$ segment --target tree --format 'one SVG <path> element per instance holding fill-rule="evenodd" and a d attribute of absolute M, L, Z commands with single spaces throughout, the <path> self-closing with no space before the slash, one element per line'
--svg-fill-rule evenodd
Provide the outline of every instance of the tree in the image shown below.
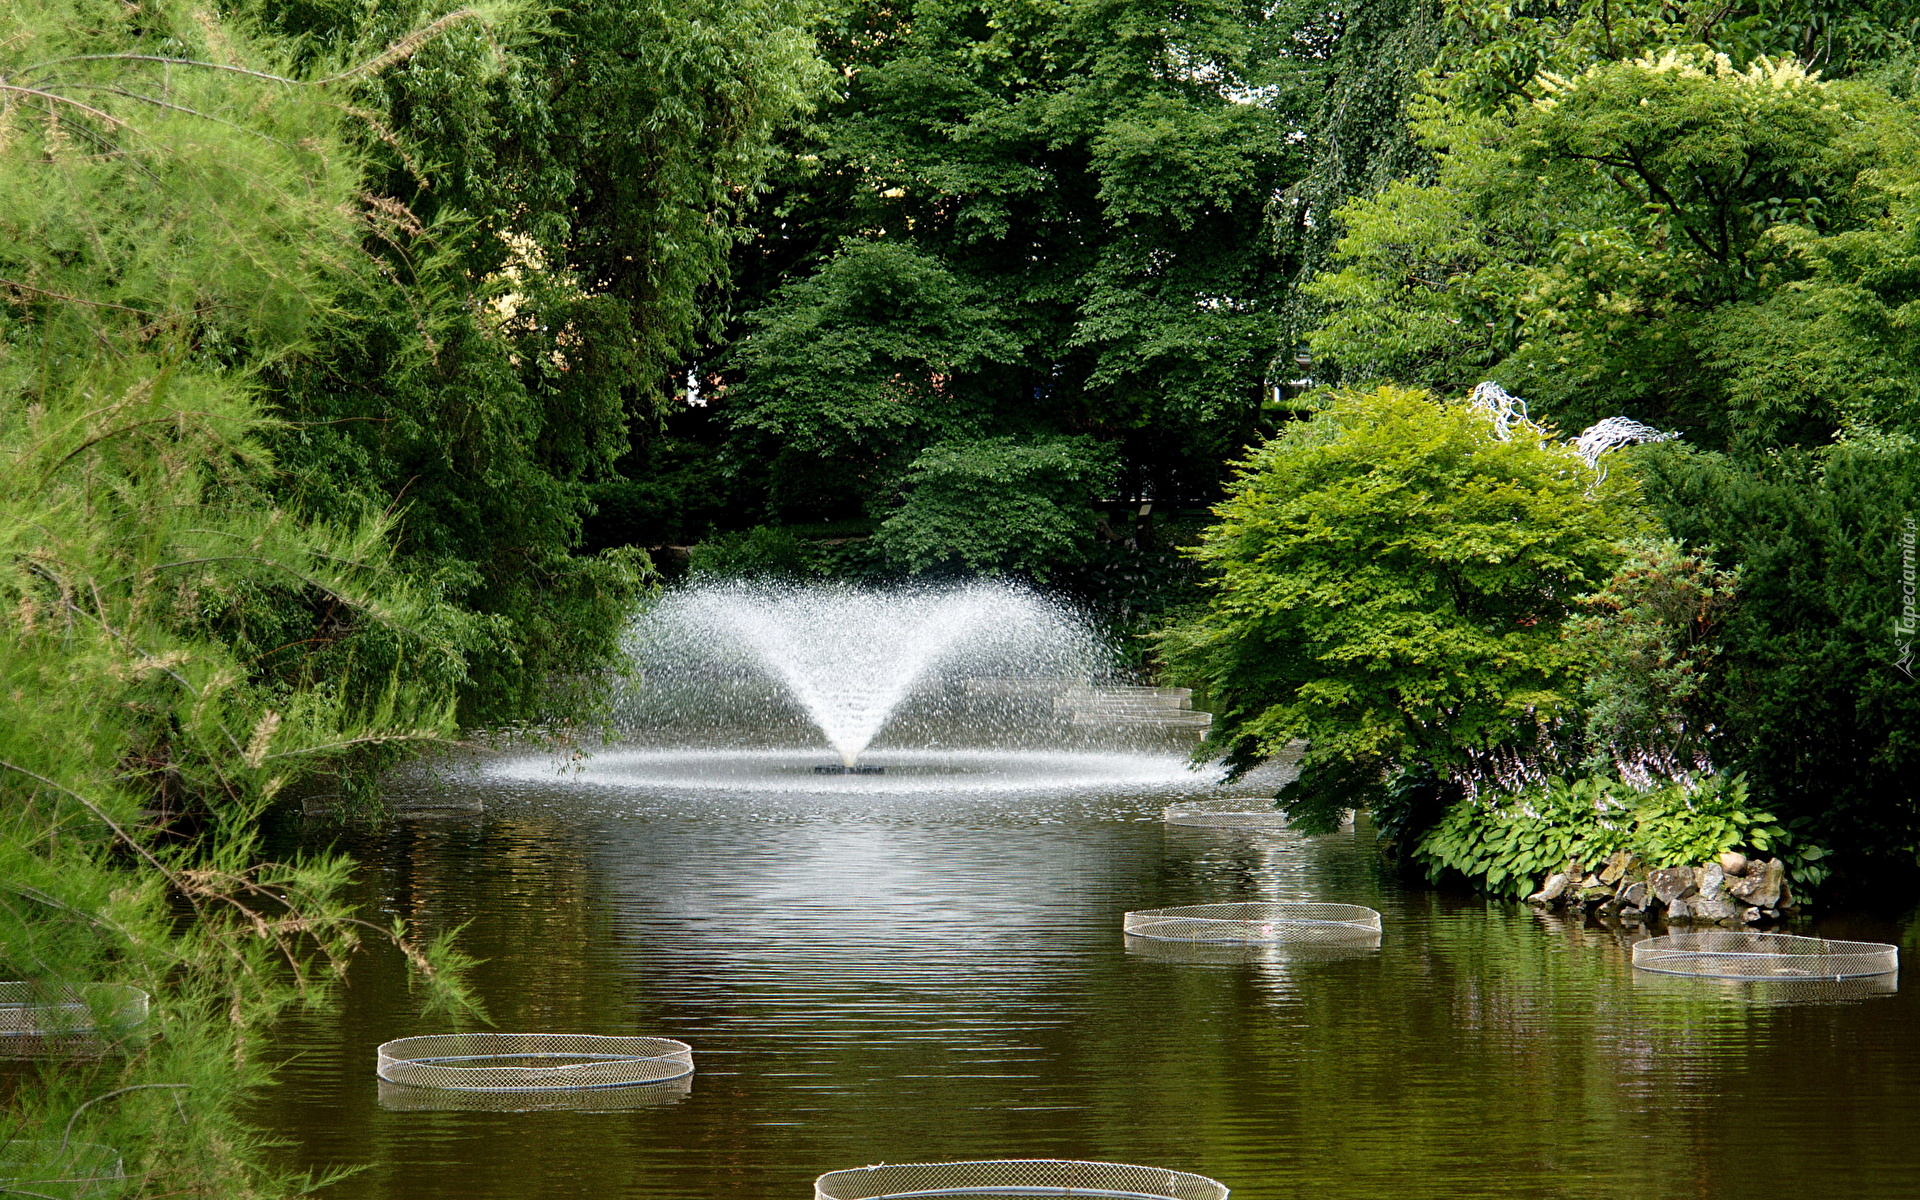
<path fill-rule="evenodd" d="M 1744 772 L 1772 810 L 1855 859 L 1905 853 L 1920 842 L 1912 801 L 1911 682 L 1897 669 L 1891 634 L 1900 521 L 1920 480 L 1913 439 L 1920 434 L 1920 352 L 1908 314 L 1920 291 L 1914 99 L 1903 67 L 1918 27 L 1911 6 L 1582 4 L 1471 8 L 1416 110 L 1418 133 L 1438 158 L 1434 181 L 1405 180 L 1345 210 L 1337 266 L 1312 286 L 1331 311 L 1313 340 L 1321 371 L 1351 379 L 1391 378 L 1447 390 L 1491 378 L 1526 396 L 1536 417 L 1575 428 L 1617 411 L 1684 433 L 1684 443 L 1638 453 L 1649 503 L 1687 554 L 1705 551 L 1739 574 L 1741 599 L 1718 629 L 1714 673 L 1684 700 L 1692 747 L 1718 772 Z M 1592 683 L 1619 682 L 1625 663 L 1600 663 Z M 1615 628 L 1602 639 L 1631 657 L 1631 639 Z"/>
<path fill-rule="evenodd" d="M 1204 691 L 1217 716 L 1207 742 L 1241 766 L 1272 756 L 1297 737 L 1310 742 L 1299 782 L 1284 795 L 1290 811 L 1310 822 L 1331 822 L 1339 808 L 1369 804 L 1392 832 L 1417 834 L 1463 786 L 1494 773 L 1501 757 L 1536 740 L 1543 724 L 1575 712 L 1578 681 L 1560 647 L 1560 630 L 1581 596 L 1606 579 L 1622 555 L 1621 540 L 1648 527 L 1628 472 L 1616 468 L 1601 482 L 1570 449 L 1523 422 L 1505 442 L 1480 410 L 1403 389 L 1336 394 L 1319 413 L 1259 447 L 1240 467 L 1236 486 L 1197 551 L 1214 595 L 1204 612 L 1170 628 L 1161 639 L 1164 662 L 1174 676 Z M 1393 781 L 1426 791 L 1383 801 L 1382 789 Z"/>
<path fill-rule="evenodd" d="M 1441 154 L 1440 179 L 1433 185 L 1401 183 L 1348 211 L 1339 267 L 1312 287 L 1333 309 L 1313 346 L 1354 378 L 1390 377 L 1450 388 L 1493 377 L 1560 421 L 1583 425 L 1615 412 L 1685 431 L 1697 445 L 1772 444 L 1829 437 L 1847 417 L 1839 397 L 1861 393 L 1862 374 L 1883 358 L 1821 335 L 1807 293 L 1811 269 L 1801 238 L 1861 227 L 1886 200 L 1868 172 L 1909 152 L 1904 119 L 1889 95 L 1865 84 L 1825 84 L 1792 63 L 1736 67 L 1704 52 L 1672 51 L 1659 57 L 1596 65 L 1570 78 L 1542 78 L 1535 101 L 1488 117 L 1436 97 L 1425 110 L 1422 131 Z M 1794 403 L 1760 380 L 1782 368 Z"/>
<path fill-rule="evenodd" d="M 1055 6 L 925 0 L 905 6 L 855 3 L 826 23 L 822 42 L 844 81 L 780 175 L 756 237 L 736 254 L 742 316 L 701 392 L 732 433 L 713 453 L 758 510 L 740 513 L 747 522 L 919 521 L 922 454 L 991 457 L 1019 450 L 1043 459 L 1075 439 L 1092 439 L 1120 463 L 1107 499 L 1174 507 L 1211 499 L 1224 461 L 1260 426 L 1273 359 L 1287 344 L 1280 311 L 1292 269 L 1271 229 L 1277 193 L 1303 174 L 1308 156 L 1297 135 L 1317 98 L 1312 44 L 1292 40 L 1317 14 L 1311 6 L 1257 5 L 1238 0 L 1075 0 Z M 1054 493 L 1051 475 L 1016 471 L 994 484 L 1008 502 L 1042 507 Z M 1080 527 L 1067 543 L 1080 558 L 1094 537 L 1093 512 L 1078 501 Z M 916 554 L 890 561 L 913 570 L 944 568 L 953 557 Z M 990 542 L 994 514 L 948 512 Z"/>
<path fill-rule="evenodd" d="M 1090 501 L 1107 483 L 1115 469 L 1112 451 L 1088 438 L 1044 437 L 1021 444 L 1005 437 L 934 444 L 915 459 L 908 473 L 909 498 L 880 527 L 875 538 L 883 552 L 914 574 L 945 568 L 988 574 L 1013 572 L 1044 582 L 1054 573 L 1085 558 L 1095 518 Z"/>
<path fill-rule="evenodd" d="M 73 1048 L 26 1036 L 58 1064 L 11 1079 L 7 1098 L 7 1190 L 75 1193 L 106 1182 L 76 1177 L 70 1147 L 105 1142 L 150 1193 L 239 1196 L 305 1185 L 275 1177 L 242 1110 L 266 1072 L 246 1038 L 333 975 L 363 935 L 385 933 L 354 914 L 343 861 L 327 855 L 264 863 L 257 822 L 277 795 L 322 770 L 342 770 L 448 732 L 467 616 L 393 569 L 389 520 L 303 521 L 280 506 L 255 373 L 298 352 L 316 320 L 369 264 L 362 252 L 361 163 L 347 142 L 340 84 L 394 61 L 377 53 L 321 82 L 294 83 L 281 47 L 190 4 L 23 0 L 0 8 L 0 441 L 8 466 L 0 482 L 0 969 L 11 990 L 89 1003 L 92 1022 Z M 448 984 L 452 955 L 392 935 L 429 983 Z M 139 1029 L 104 984 L 143 988 L 153 1002 Z"/>
<path fill-rule="evenodd" d="M 382 273 L 343 300 L 308 352 L 269 375 L 274 402 L 290 428 L 279 444 L 288 499 L 303 511 L 333 516 L 360 509 L 397 511 L 405 566 L 481 618 L 468 649 L 462 719 L 475 724 L 527 719 L 567 699 L 554 685 L 587 677 L 616 658 L 623 618 L 648 575 L 645 559 L 621 545 L 581 555 L 594 488 L 631 449 L 633 431 L 651 432 L 674 393 L 677 368 L 715 316 L 710 297 L 724 287 L 726 262 L 773 154 L 773 137 L 817 92 L 822 72 L 799 10 L 786 2 L 578 0 L 499 30 L 456 25 L 359 89 L 373 224 L 366 242 Z M 435 16 L 423 2 L 375 6 L 248 0 L 243 8 L 256 23 L 303 45 L 309 71 Z"/>

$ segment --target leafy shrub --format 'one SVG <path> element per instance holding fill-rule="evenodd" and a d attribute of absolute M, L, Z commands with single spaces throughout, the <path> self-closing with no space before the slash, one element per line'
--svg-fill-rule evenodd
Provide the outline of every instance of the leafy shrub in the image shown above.
<path fill-rule="evenodd" d="M 1672 540 L 1639 543 L 1603 589 L 1580 602 L 1589 614 L 1569 621 L 1564 634 L 1567 647 L 1584 666 L 1581 690 L 1587 770 L 1605 771 L 1623 766 L 1674 777 L 1702 768 L 1713 719 L 1704 707 L 1719 672 L 1723 626 L 1735 599 L 1739 572 L 1718 569 L 1710 548 L 1692 554 Z"/>
<path fill-rule="evenodd" d="M 822 556 L 817 548 L 800 538 L 788 528 L 757 526 L 749 530 L 722 534 L 691 547 L 689 553 L 689 569 L 697 575 L 793 578 L 819 575 Z"/>
<path fill-rule="evenodd" d="M 1520 897 L 1531 891 L 1542 877 L 1561 868 L 1571 858 L 1592 865 L 1623 849 L 1651 867 L 1700 864 L 1729 849 L 1781 856 L 1796 882 L 1810 887 L 1825 877 L 1824 849 L 1806 843 L 1770 813 L 1751 805 L 1745 777 L 1716 775 L 1690 782 L 1672 782 L 1642 791 L 1620 780 L 1599 776 L 1548 780 L 1544 785 L 1498 799 L 1471 797 L 1458 801 L 1418 845 L 1415 856 L 1435 881 L 1448 869 L 1460 873 L 1485 891 Z"/>
<path fill-rule="evenodd" d="M 1087 437 L 1043 436 L 1023 442 L 1007 437 L 953 440 L 932 445 L 915 459 L 907 476 L 911 491 L 905 503 L 882 524 L 875 539 L 891 561 L 913 574 L 956 568 L 988 574 L 1011 572 L 1043 580 L 1060 567 L 1084 561 L 1095 532 L 1094 494 L 1109 483 L 1117 467 L 1114 450 Z"/>
<path fill-rule="evenodd" d="M 1558 632 L 1580 596 L 1608 579 L 1621 557 L 1620 544 L 1646 527 L 1630 473 L 1617 469 L 1603 483 L 1560 443 L 1527 425 L 1502 442 L 1481 412 L 1410 390 L 1338 394 L 1324 411 L 1255 451 L 1195 556 L 1215 573 L 1207 611 L 1169 629 L 1161 639 L 1162 657 L 1176 678 L 1207 690 L 1217 718 L 1209 743 L 1242 764 L 1273 756 L 1295 737 L 1311 741 L 1300 781 L 1283 796 L 1295 817 L 1324 823 L 1340 808 L 1367 804 L 1397 828 L 1401 814 L 1419 812 L 1407 832 L 1417 836 L 1445 799 L 1573 705 L 1577 684 Z M 1401 804 L 1381 790 L 1396 775 L 1416 783 Z"/>

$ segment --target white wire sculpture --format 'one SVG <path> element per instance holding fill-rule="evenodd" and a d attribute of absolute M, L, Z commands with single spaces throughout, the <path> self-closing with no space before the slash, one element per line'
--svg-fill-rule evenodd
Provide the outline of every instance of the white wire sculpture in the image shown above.
<path fill-rule="evenodd" d="M 1596 472 L 1595 487 L 1607 477 L 1607 470 L 1600 460 L 1607 451 L 1633 444 L 1661 442 L 1677 439 L 1681 436 L 1679 432 L 1664 432 L 1628 417 L 1616 415 L 1589 427 L 1569 444 L 1588 467 Z M 1493 425 L 1496 438 L 1502 442 L 1511 440 L 1513 428 L 1523 424 L 1541 431 L 1530 419 L 1525 402 L 1507 392 L 1496 382 L 1484 381 L 1474 387 L 1469 396 L 1469 403 L 1487 416 Z"/>
<path fill-rule="evenodd" d="M 1494 424 L 1497 440 L 1506 441 L 1511 439 L 1513 426 L 1520 424 L 1532 425 L 1525 402 L 1507 392 L 1495 381 L 1483 381 L 1470 392 L 1469 403 L 1487 414 Z"/>
<path fill-rule="evenodd" d="M 1618 416 L 1608 418 L 1584 430 L 1572 443 L 1574 450 L 1597 474 L 1596 484 L 1607 477 L 1606 469 L 1599 461 L 1604 452 L 1632 444 L 1664 442 L 1678 438 L 1679 432 L 1664 432 L 1627 417 Z"/>

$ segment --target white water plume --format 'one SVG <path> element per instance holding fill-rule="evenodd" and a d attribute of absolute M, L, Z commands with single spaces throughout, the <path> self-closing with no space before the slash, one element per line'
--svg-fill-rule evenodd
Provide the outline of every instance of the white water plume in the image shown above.
<path fill-rule="evenodd" d="M 777 681 L 850 768 L 910 695 L 943 679 L 965 676 L 1084 682 L 1100 660 L 1097 641 L 1071 612 L 1027 589 L 985 581 L 945 588 L 864 589 L 842 584 L 704 583 L 670 593 L 638 620 L 633 647 L 650 687 L 668 686 L 677 674 L 683 681 L 746 670 Z"/>

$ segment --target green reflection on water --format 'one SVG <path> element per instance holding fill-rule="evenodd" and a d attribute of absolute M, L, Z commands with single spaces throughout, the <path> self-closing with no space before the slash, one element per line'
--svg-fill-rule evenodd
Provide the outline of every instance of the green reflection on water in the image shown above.
<path fill-rule="evenodd" d="M 697 1071 L 684 1095 L 641 1106 L 506 1112 L 385 1104 L 370 1070 L 377 1042 L 422 1031 L 396 963 L 366 961 L 336 1015 L 302 1018 L 277 1034 L 291 1059 L 260 1113 L 301 1164 L 373 1163 L 331 1192 L 340 1198 L 729 1197 L 804 1200 L 819 1172 L 870 1163 L 996 1157 L 1080 1157 L 1167 1166 L 1220 1178 L 1239 1198 L 1680 1197 L 1754 1190 L 1782 1196 L 1920 1196 L 1920 1157 L 1909 1134 L 1920 1107 L 1912 1002 L 1904 993 L 1787 1004 L 1710 981 L 1650 980 L 1630 968 L 1629 934 L 1541 919 L 1515 907 L 1404 888 L 1377 864 L 1363 834 L 1314 840 L 1162 827 L 1156 798 L 827 809 L 700 802 L 582 805 L 558 790 L 500 798 L 484 819 L 408 823 L 348 836 L 370 900 L 427 930 L 460 925 L 497 1028 L 671 1035 L 695 1045 Z M 1371 905 L 1386 916 L 1379 951 L 1318 960 L 1277 952 L 1215 962 L 1129 952 L 1118 923 L 1127 909 L 1216 900 L 1307 897 Z"/>

